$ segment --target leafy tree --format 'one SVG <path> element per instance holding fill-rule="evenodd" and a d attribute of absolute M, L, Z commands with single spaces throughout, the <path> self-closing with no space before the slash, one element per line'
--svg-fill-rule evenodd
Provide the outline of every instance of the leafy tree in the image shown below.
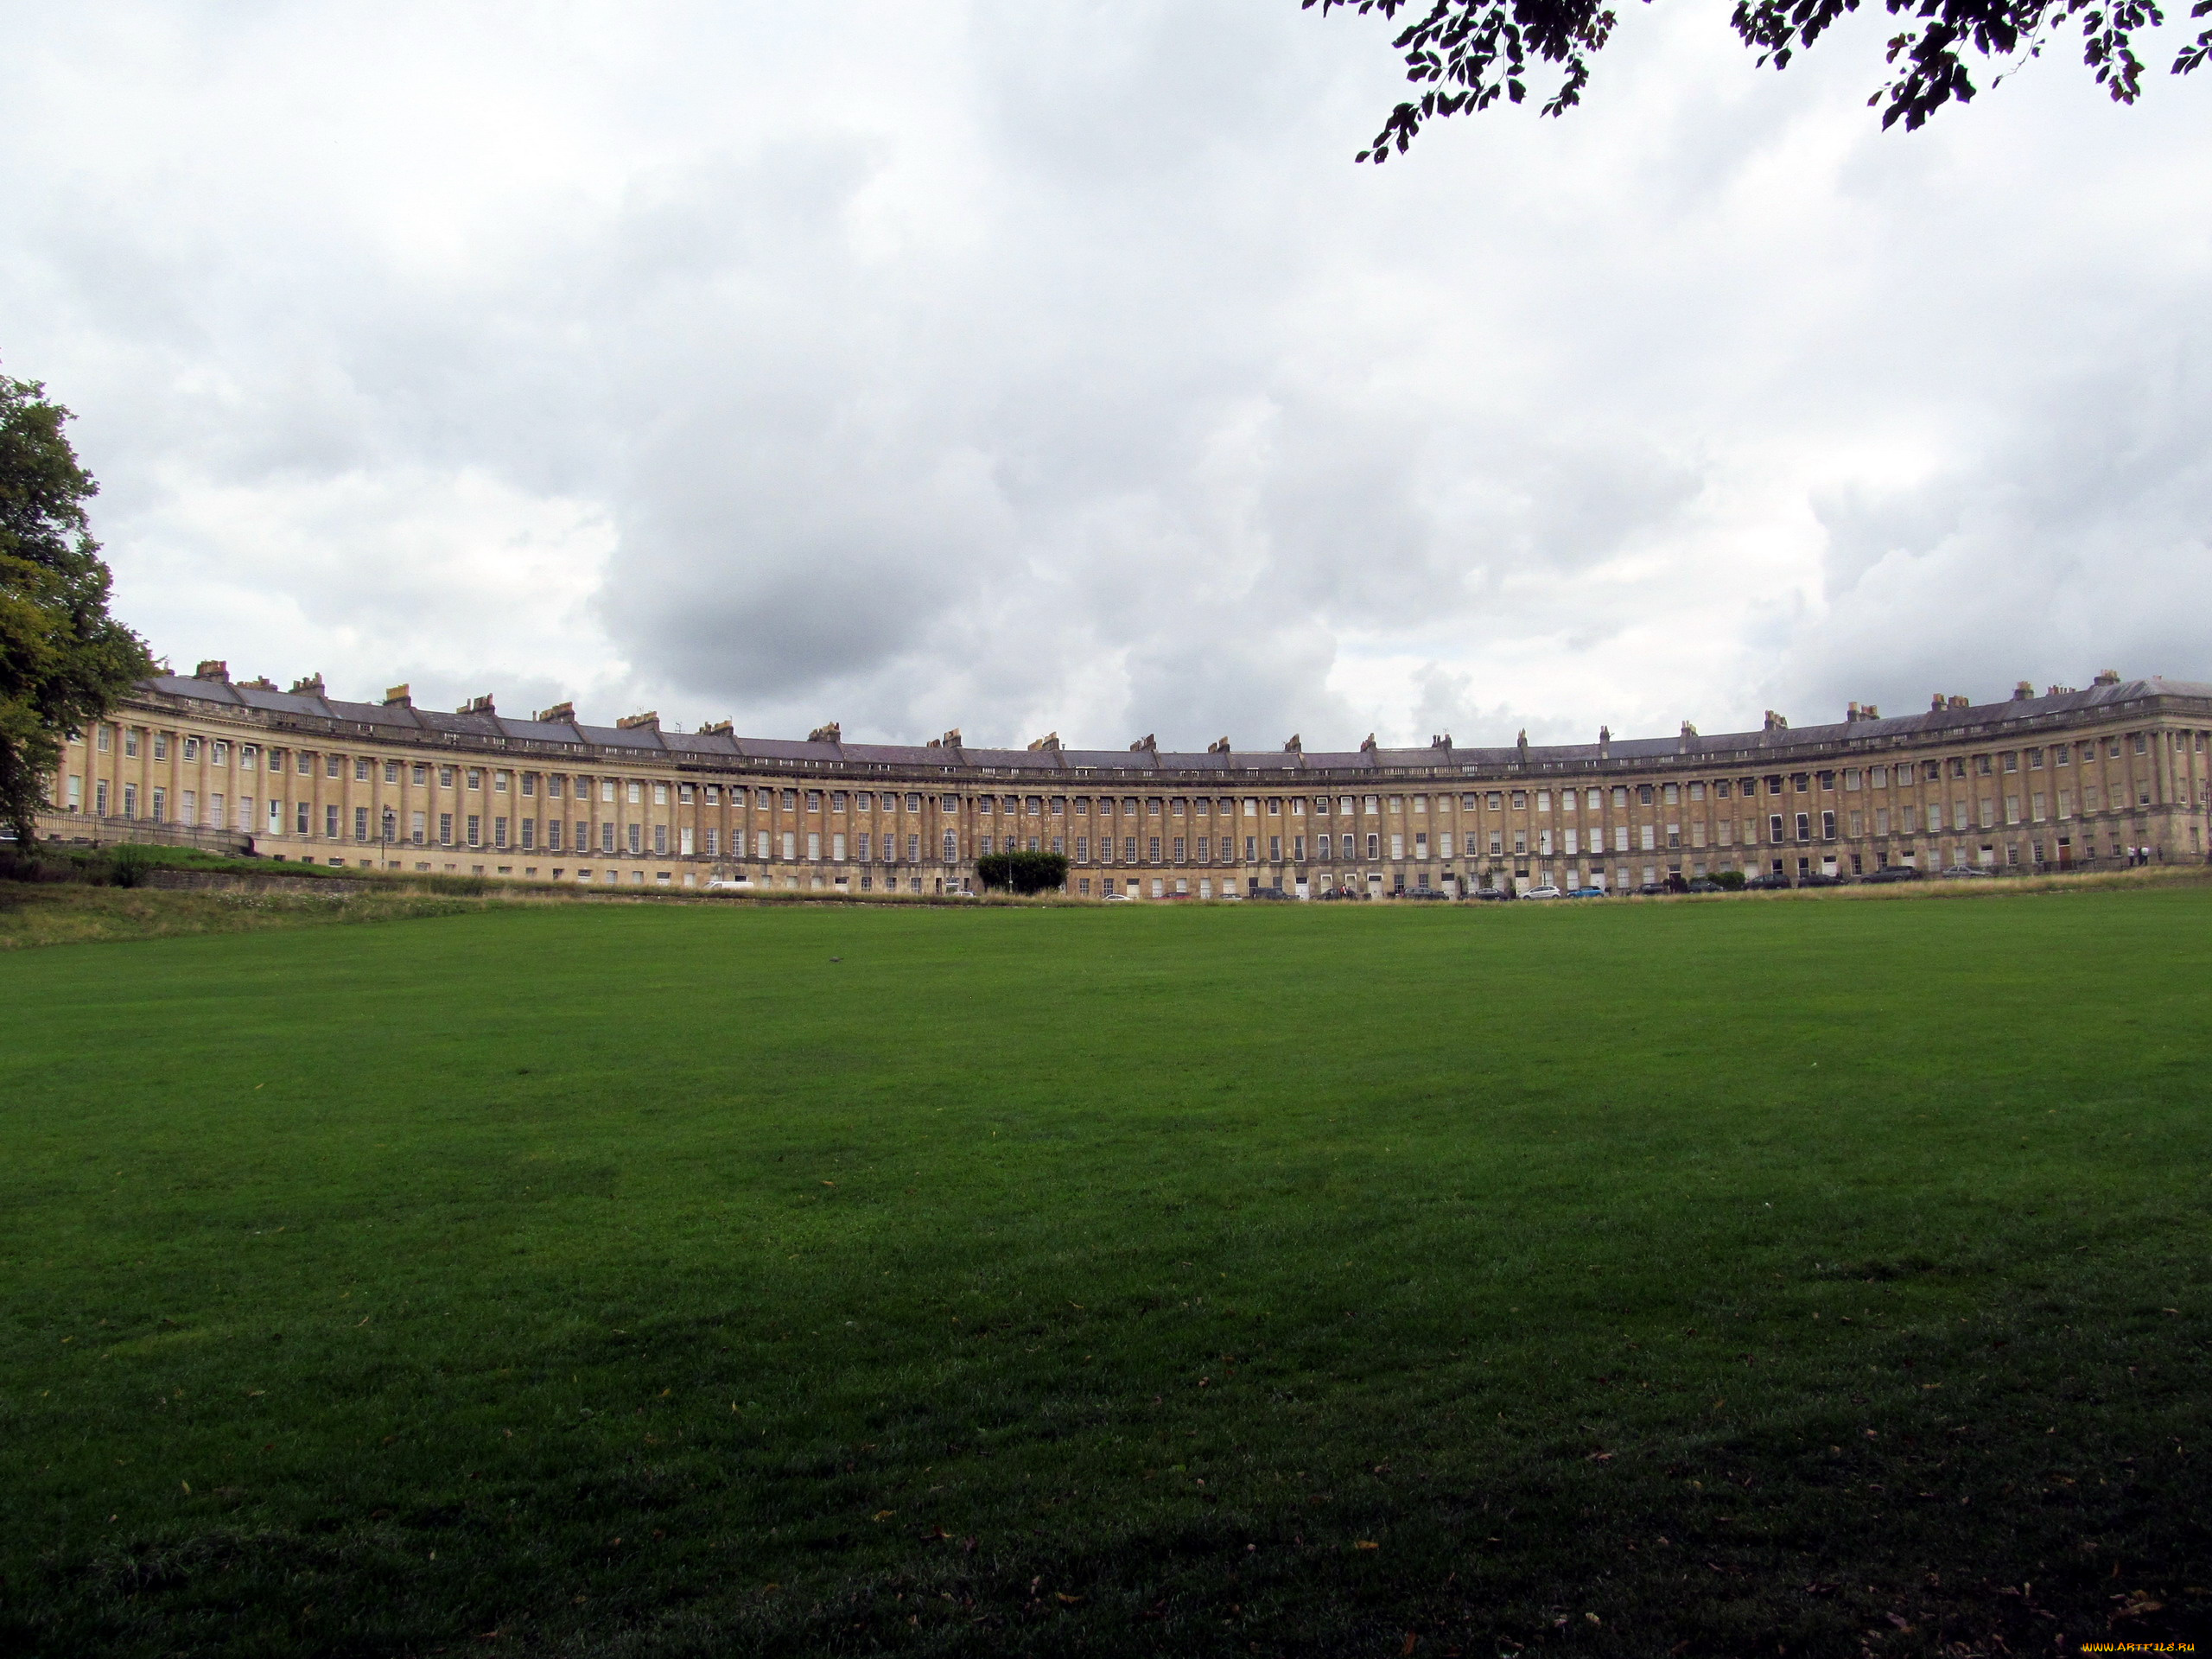
<path fill-rule="evenodd" d="M 85 502 L 97 492 L 97 483 L 79 463 L 62 429 L 71 412 L 46 399 L 42 384 L 0 378 L 0 817 L 25 847 L 34 840 L 35 813 L 41 807 L 68 731 L 89 728 L 154 666 L 142 639 L 107 613 L 111 575 L 89 534 Z"/>
<path fill-rule="evenodd" d="M 1560 85 L 1540 109 L 1554 117 L 1579 103 L 1590 78 L 1589 60 L 1609 40 L 1618 17 L 1605 0 L 1418 0 L 1418 12 L 1392 42 L 1404 55 L 1408 81 L 1423 89 L 1417 100 L 1397 104 L 1359 161 L 1381 162 L 1407 149 L 1426 121 L 1524 99 L 1532 64 L 1559 66 Z M 1882 124 L 1916 129 L 1944 104 L 1975 96 L 1967 56 L 1998 64 L 1997 80 L 2069 29 L 2078 27 L 2085 63 L 2115 102 L 2132 104 L 2140 93 L 2145 67 L 2133 48 L 2133 35 L 2165 20 L 2155 0 L 1881 0 L 1887 11 L 1907 21 L 1888 41 L 1886 60 L 1895 73 L 1868 100 L 1884 105 Z M 1736 0 L 1731 23 L 1747 46 L 1779 71 L 1860 4 L 1860 0 Z M 1348 10 L 1395 18 L 1410 0 L 1300 0 L 1301 9 Z M 2178 48 L 2171 73 L 2190 73 L 2212 58 L 2212 25 Z M 2212 0 L 2194 0 L 2191 18 L 2212 17 Z"/>
<path fill-rule="evenodd" d="M 1068 859 L 1062 854 L 1017 850 L 1012 853 L 983 855 L 976 861 L 977 874 L 987 888 L 1003 888 L 1019 894 L 1032 895 L 1064 887 L 1068 872 Z"/>

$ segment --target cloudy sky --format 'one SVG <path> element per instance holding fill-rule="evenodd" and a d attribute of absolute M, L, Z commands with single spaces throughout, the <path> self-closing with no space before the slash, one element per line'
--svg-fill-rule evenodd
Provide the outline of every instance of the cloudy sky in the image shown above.
<path fill-rule="evenodd" d="M 1890 20 L 1853 20 L 1784 75 L 1757 71 L 1715 0 L 1630 8 L 1583 109 L 1558 122 L 1510 110 L 1445 124 L 1382 169 L 1351 163 L 1401 88 L 1387 26 L 1267 0 L 849 0 L 840 5 L 110 1 L 68 7 L 0 0 L 0 365 L 73 406 L 122 613 L 183 669 L 201 657 L 362 697 L 404 679 L 429 703 L 490 691 L 512 712 L 573 696 L 588 718 L 639 710 L 783 735 L 838 717 L 849 736 L 1019 742 L 1052 728 L 1081 744 L 1394 741 L 1560 739 L 1838 716 L 1849 697 L 1908 711 L 1938 690 L 1988 697 L 2100 670 L 2212 680 L 2212 74 L 2154 83 L 2133 111 L 2106 103 L 2065 47 L 1918 134 L 1884 133 L 1867 108 Z"/>

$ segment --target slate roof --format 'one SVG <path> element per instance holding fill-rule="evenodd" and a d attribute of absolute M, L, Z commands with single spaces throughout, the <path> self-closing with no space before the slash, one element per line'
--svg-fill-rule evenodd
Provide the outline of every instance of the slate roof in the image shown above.
<path fill-rule="evenodd" d="M 738 737 L 726 733 L 665 733 L 651 725 L 626 728 L 513 719 L 490 710 L 447 713 L 403 704 L 355 702 L 299 692 L 281 692 L 185 676 L 161 675 L 141 683 L 147 692 L 267 715 L 279 727 L 366 729 L 385 738 L 410 732 L 529 751 L 573 749 L 580 760 L 605 751 L 658 753 L 677 760 L 757 760 L 826 771 L 883 768 L 1046 775 L 1103 772 L 1231 779 L 1319 773 L 1460 771 L 1465 772 L 1579 770 L 1599 764 L 1682 760 L 1729 767 L 1840 745 L 1879 749 L 1901 742 L 2112 708 L 2163 696 L 2212 702 L 2212 684 L 2150 677 L 2000 702 L 1928 709 L 1910 715 L 1745 732 L 1527 747 L 1432 747 L 1338 751 L 1163 752 L 1129 750 L 953 748 Z"/>

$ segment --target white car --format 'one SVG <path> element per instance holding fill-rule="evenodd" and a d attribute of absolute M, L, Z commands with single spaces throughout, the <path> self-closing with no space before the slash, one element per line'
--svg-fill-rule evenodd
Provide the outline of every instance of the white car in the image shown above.
<path fill-rule="evenodd" d="M 1117 892 L 1109 892 L 1102 895 L 1102 902 L 1132 902 L 1130 895 Z"/>
<path fill-rule="evenodd" d="M 718 878 L 712 878 L 706 884 L 706 891 L 750 891 L 753 884 L 748 880 Z"/>
<path fill-rule="evenodd" d="M 1560 889 L 1552 884 L 1542 884 L 1526 890 L 1519 896 L 1530 899 L 1558 899 L 1563 896 Z"/>

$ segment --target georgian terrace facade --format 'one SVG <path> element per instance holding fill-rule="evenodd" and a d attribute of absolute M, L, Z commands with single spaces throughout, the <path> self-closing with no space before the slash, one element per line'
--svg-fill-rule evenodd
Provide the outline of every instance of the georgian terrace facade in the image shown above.
<path fill-rule="evenodd" d="M 1618 888 L 1713 872 L 1862 874 L 1891 864 L 2012 869 L 2107 866 L 2138 854 L 2201 862 L 2207 854 L 2212 685 L 2100 676 L 2093 685 L 1984 704 L 1939 696 L 1926 712 L 1898 719 L 1853 704 L 1841 723 L 1793 729 L 1772 714 L 1759 732 L 1658 739 L 1468 750 L 1442 736 L 1418 749 L 1236 751 L 1225 738 L 1202 753 L 1065 748 L 1053 734 L 1020 750 L 967 748 L 957 730 L 923 747 L 846 743 L 834 724 L 800 741 L 741 738 L 725 724 L 681 734 L 645 714 L 605 727 L 580 724 L 566 703 L 521 721 L 499 715 L 488 696 L 453 714 L 416 708 L 403 685 L 373 704 L 329 699 L 318 676 L 281 692 L 266 679 L 235 683 L 213 663 L 143 683 L 110 720 L 70 741 L 40 830 L 61 839 L 225 841 L 276 858 L 343 867 L 639 887 L 700 887 L 711 879 L 778 887 L 934 893 L 970 887 L 977 855 L 1024 848 L 1066 854 L 1073 895 L 1207 899 L 1273 887 L 1306 897 L 1344 889 L 1368 897 L 1551 884 Z"/>

